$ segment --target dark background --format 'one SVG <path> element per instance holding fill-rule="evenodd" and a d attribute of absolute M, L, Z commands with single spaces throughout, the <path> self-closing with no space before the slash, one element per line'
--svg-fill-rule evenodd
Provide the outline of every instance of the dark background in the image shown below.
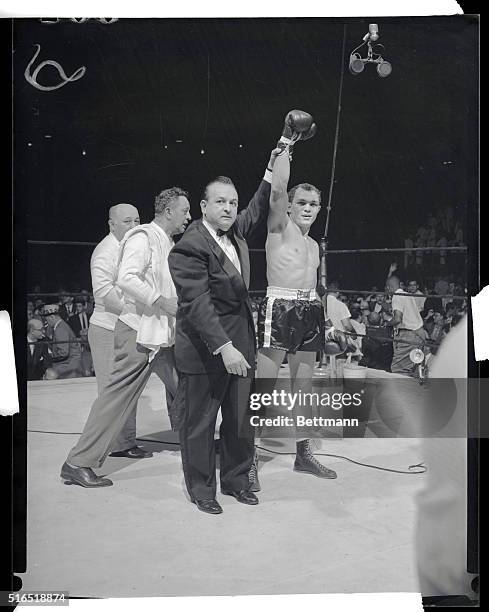
<path fill-rule="evenodd" d="M 190 19 L 178 20 L 122 19 L 108 26 L 93 19 L 80 25 L 66 20 L 48 26 L 34 19 L 16 20 L 14 27 L 15 200 L 28 240 L 98 241 L 107 233 L 107 208 L 121 200 L 138 206 L 143 223 L 151 220 L 154 195 L 174 183 L 190 191 L 193 217 L 200 216 L 199 200 L 204 183 L 221 173 L 235 180 L 242 206 L 249 200 L 259 182 L 288 110 L 299 107 L 313 114 L 319 129 L 314 139 L 296 146 L 290 184 L 307 181 L 319 186 L 326 204 L 330 182 L 344 27 L 346 35 L 343 99 L 329 238 L 330 248 L 404 246 L 404 238 L 427 220 L 429 214 L 450 205 L 465 222 L 477 213 L 477 189 L 474 168 L 477 150 L 478 19 L 460 16 L 445 18 L 378 18 L 381 52 L 394 66 L 389 78 L 379 79 L 374 66 L 367 66 L 361 75 L 352 77 L 347 68 L 350 53 L 362 40 L 371 19 Z M 60 286 L 90 288 L 89 263 L 91 247 L 29 246 L 28 290 L 39 284 L 44 291 L 54 291 Z M 372 283 L 383 285 L 388 264 L 401 256 L 330 257 L 330 274 L 357 288 L 368 289 Z M 68 75 L 86 65 L 86 75 L 56 91 L 41 92 L 25 81 L 23 74 L 39 43 L 42 50 L 31 71 L 47 58 L 58 61 Z M 256 254 L 251 288 L 265 287 L 264 255 Z M 37 80 L 46 86 L 60 81 L 55 68 L 45 66 Z M 318 239 L 324 229 L 325 205 L 310 235 Z M 265 232 L 257 231 L 249 246 L 263 248 Z"/>
<path fill-rule="evenodd" d="M 361 41 L 370 21 L 378 22 L 386 56 L 395 68 L 389 79 L 380 80 L 370 66 L 357 78 L 346 73 L 330 242 L 335 247 L 397 244 L 398 224 L 387 214 L 404 214 L 415 227 L 432 207 L 456 198 L 452 186 L 463 191 L 462 207 L 468 226 L 468 289 L 473 296 L 489 281 L 479 265 L 478 148 L 478 25 L 475 17 L 436 18 L 341 20 L 266 20 L 261 30 L 268 53 L 254 62 L 233 98 L 230 86 L 217 97 L 220 82 L 213 63 L 230 59 L 226 79 L 236 82 L 232 59 L 234 46 L 254 55 L 255 21 L 242 21 L 253 26 L 247 40 L 231 40 L 224 50 L 221 44 L 229 28 L 213 27 L 214 37 L 187 43 L 187 53 L 192 56 L 192 45 L 211 46 L 218 51 L 211 58 L 211 98 L 206 149 L 213 129 L 223 125 L 224 106 L 236 116 L 233 123 L 248 147 L 244 162 L 228 171 L 241 188 L 242 202 L 251 194 L 288 109 L 301 106 L 297 98 L 307 91 L 304 109 L 315 113 L 321 129 L 315 139 L 297 147 L 292 181 L 313 180 L 326 192 L 329 183 L 343 25 L 348 23 L 346 55 Z M 59 274 L 52 286 L 76 274 L 87 279 L 88 257 L 86 251 L 26 246 L 26 239 L 98 240 L 104 235 L 107 206 L 134 193 L 145 222 L 150 219 L 154 192 L 185 177 L 185 186 L 198 185 L 192 204 L 196 213 L 201 186 L 212 175 L 226 171 L 227 155 L 217 156 L 226 139 L 214 146 L 209 170 L 198 152 L 183 155 L 180 165 L 173 146 L 172 167 L 178 175 L 167 176 L 168 168 L 152 157 L 142 134 L 136 144 L 138 164 L 82 173 L 84 162 L 94 168 L 127 160 L 129 125 L 139 117 L 126 112 L 112 129 L 127 147 L 113 157 L 101 136 L 111 124 L 101 109 L 120 117 L 121 91 L 133 99 L 144 95 L 147 103 L 159 107 L 152 88 L 159 79 L 169 139 L 178 131 L 167 109 L 171 103 L 178 112 L 181 102 L 167 84 L 168 72 L 181 73 L 164 57 L 153 68 L 143 51 L 149 40 L 141 38 L 131 52 L 126 51 L 123 30 L 162 28 L 166 22 L 135 20 L 104 27 L 95 22 L 78 26 L 67 23 L 43 27 L 33 20 L 15 20 L 0 20 L 1 70 L 6 86 L 5 100 L 16 108 L 4 113 L 1 146 L 4 162 L 0 166 L 6 215 L 0 229 L 4 260 L 1 307 L 10 311 L 14 328 L 20 409 L 15 418 L 0 418 L 3 444 L 0 452 L 3 480 L 8 483 L 2 534 L 11 545 L 2 548 L 1 589 L 20 588 L 11 571 L 25 572 L 26 460 L 25 291 L 42 278 L 27 278 L 27 259 L 31 272 L 42 273 L 46 283 Z M 84 64 L 88 71 L 84 78 L 55 92 L 40 93 L 25 82 L 23 72 L 35 50 L 34 43 L 46 44 L 38 60 L 57 59 L 69 74 Z M 180 37 L 176 36 L 177 22 L 155 37 L 157 47 L 173 39 L 172 58 L 184 40 L 187 20 L 179 25 Z M 78 155 L 88 133 L 82 111 L 97 96 L 101 110 L 92 107 L 92 145 L 86 158 Z M 252 83 L 259 80 L 252 98 L 260 101 L 267 90 L 267 107 L 255 102 L 238 115 L 234 110 Z M 280 35 L 284 46 L 278 45 L 277 22 L 290 30 L 290 23 L 311 25 L 306 37 Z M 474 459 L 469 470 L 469 505 L 478 506 L 478 459 Z M 469 529 L 468 566 L 477 564 L 477 518 Z M 50 165 L 43 121 L 61 136 Z M 472 331 L 469 325 L 470 376 L 487 376 L 487 363 L 475 364 L 473 357 Z M 442 167 L 437 149 L 443 145 L 457 152 L 456 164 Z M 361 213 L 369 226 L 357 237 L 347 207 L 355 216 Z M 127 66 L 137 64 L 138 77 L 149 84 L 136 91 Z M 316 65 L 304 59 L 304 49 L 310 49 L 314 29 L 317 48 Z M 91 65 L 87 58 L 95 53 L 94 37 L 105 52 Z M 480 13 L 480 7 L 463 1 L 465 13 Z M 206 109 L 207 90 L 198 93 L 199 107 Z M 205 119 L 201 114 L 195 140 L 204 133 Z M 339 188 L 356 194 L 352 200 L 340 198 Z M 50 83 L 50 68 L 46 68 L 38 80 Z M 88 94 L 86 79 L 93 73 L 95 81 Z M 11 41 L 15 49 L 13 67 L 16 74 L 11 74 Z M 197 114 L 191 110 L 186 121 L 197 123 Z M 11 199 L 11 179 L 15 175 L 15 198 Z M 103 73 L 103 66 L 113 65 L 115 72 Z M 6 94 L 14 78 L 13 99 Z M 149 114 L 139 112 L 140 121 L 150 120 Z M 275 90 L 269 90 L 270 79 L 279 84 Z M 389 137 L 390 145 L 382 150 L 381 143 Z M 424 172 L 414 162 L 423 159 Z M 325 81 L 326 74 L 334 74 L 332 82 Z M 301 66 L 291 73 L 291 62 Z M 294 48 L 303 49 L 293 60 Z M 15 547 L 9 537 L 15 530 Z M 15 135 L 14 164 L 11 150 Z M 268 81 L 259 75 L 266 69 Z M 206 75 L 198 77 L 207 86 Z M 481 226 L 486 212 L 482 206 Z M 199 22 L 203 27 L 216 22 Z M 313 152 L 323 155 L 315 161 Z M 327 35 L 316 31 L 330 29 Z M 25 147 L 30 140 L 36 147 Z"/>

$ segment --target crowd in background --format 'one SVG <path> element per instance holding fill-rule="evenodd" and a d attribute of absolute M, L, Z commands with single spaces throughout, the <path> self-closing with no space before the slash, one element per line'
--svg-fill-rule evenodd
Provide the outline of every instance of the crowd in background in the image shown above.
<path fill-rule="evenodd" d="M 463 222 L 457 217 L 453 207 L 447 207 L 427 217 L 424 223 L 413 229 L 404 240 L 405 249 L 435 247 L 437 251 L 413 251 L 407 250 L 404 254 L 404 269 L 412 275 L 419 275 L 420 271 L 430 282 L 435 273 L 441 269 L 453 269 L 453 263 L 460 260 L 452 253 L 445 251 L 442 247 L 461 247 L 465 246 L 463 226 Z"/>
<path fill-rule="evenodd" d="M 41 357 L 41 366 L 30 368 L 29 379 L 69 378 L 94 375 L 93 367 L 87 335 L 90 318 L 94 307 L 93 296 L 89 290 L 77 287 L 69 292 L 63 288 L 58 289 L 57 296 L 42 295 L 41 287 L 35 286 L 27 304 L 29 354 L 34 362 L 36 357 Z M 352 330 L 356 332 L 357 338 L 350 338 L 350 349 L 360 364 L 389 371 L 389 360 L 392 353 L 392 333 L 385 324 L 392 318 L 391 298 L 382 286 L 372 286 L 368 293 L 341 293 L 341 287 L 337 298 L 347 306 Z M 426 277 L 408 275 L 409 267 L 400 272 L 395 264 L 390 269 L 401 277 L 401 288 L 415 297 L 433 353 L 449 331 L 462 317 L 467 308 L 466 291 L 462 280 L 451 274 L 434 276 L 429 284 Z M 252 306 L 256 322 L 262 293 L 255 293 L 252 298 Z M 59 366 L 61 356 L 72 361 L 74 366 L 67 369 Z M 46 305 L 57 305 L 57 314 L 46 317 Z M 63 331 L 63 341 L 56 337 Z M 56 321 L 47 322 L 55 316 Z M 33 347 L 39 343 L 35 353 Z"/>

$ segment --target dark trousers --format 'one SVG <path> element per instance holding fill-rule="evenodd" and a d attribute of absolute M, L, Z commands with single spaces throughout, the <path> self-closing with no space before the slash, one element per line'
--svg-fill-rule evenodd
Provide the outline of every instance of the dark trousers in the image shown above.
<path fill-rule="evenodd" d="M 179 429 L 182 463 L 187 489 L 192 500 L 214 499 L 216 495 L 216 455 L 214 441 L 214 434 L 219 407 L 221 407 L 222 421 L 220 428 L 220 477 L 221 489 L 230 491 L 247 490 L 250 486 L 248 474 L 254 457 L 254 428 L 250 425 L 247 411 L 252 379 L 229 374 L 225 371 L 211 374 L 190 374 L 180 373 L 178 387 L 175 402 L 182 412 L 182 421 Z"/>

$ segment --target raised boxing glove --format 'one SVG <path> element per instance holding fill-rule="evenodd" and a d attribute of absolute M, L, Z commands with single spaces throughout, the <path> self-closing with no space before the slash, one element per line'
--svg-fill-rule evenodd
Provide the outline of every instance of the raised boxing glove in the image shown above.
<path fill-rule="evenodd" d="M 306 140 L 314 136 L 316 128 L 313 118 L 309 113 L 301 110 L 293 110 L 286 114 L 282 135 L 278 142 L 277 147 L 283 150 L 288 148 L 290 157 L 292 153 L 293 144 L 299 140 Z"/>

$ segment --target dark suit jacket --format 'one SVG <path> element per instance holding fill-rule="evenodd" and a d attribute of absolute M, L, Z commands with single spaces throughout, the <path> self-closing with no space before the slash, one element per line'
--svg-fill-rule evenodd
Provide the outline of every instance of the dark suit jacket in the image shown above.
<path fill-rule="evenodd" d="M 68 313 L 66 306 L 62 303 L 59 307 L 59 314 L 64 321 L 68 322 L 69 318 L 75 313 L 75 308 L 74 304 L 71 305 L 72 309 L 70 313 Z"/>
<path fill-rule="evenodd" d="M 77 337 L 80 337 L 81 328 L 81 324 L 79 316 L 79 314 L 74 314 L 69 317 L 68 322 L 68 323 L 73 331 Z M 87 318 L 87 323 L 89 323 L 91 315 L 87 313 L 85 313 Z"/>
<path fill-rule="evenodd" d="M 200 373 L 224 371 L 221 355 L 214 356 L 213 352 L 231 340 L 235 348 L 241 352 L 252 368 L 255 368 L 255 335 L 252 311 L 248 293 L 250 274 L 249 256 L 246 238 L 261 221 L 265 224 L 269 209 L 270 183 L 263 181 L 247 207 L 239 213 L 233 226 L 234 240 L 240 260 L 242 274 L 240 274 L 200 220 L 191 224 L 169 255 L 169 268 L 178 294 L 178 309 L 176 319 L 175 356 L 178 370 L 187 373 Z"/>
<path fill-rule="evenodd" d="M 27 346 L 27 380 L 40 380 L 42 379 L 47 368 L 51 366 L 52 363 L 51 358 L 48 352 L 48 345 L 43 342 L 39 342 L 34 345 L 34 353 L 31 355 L 30 345 Z"/>

